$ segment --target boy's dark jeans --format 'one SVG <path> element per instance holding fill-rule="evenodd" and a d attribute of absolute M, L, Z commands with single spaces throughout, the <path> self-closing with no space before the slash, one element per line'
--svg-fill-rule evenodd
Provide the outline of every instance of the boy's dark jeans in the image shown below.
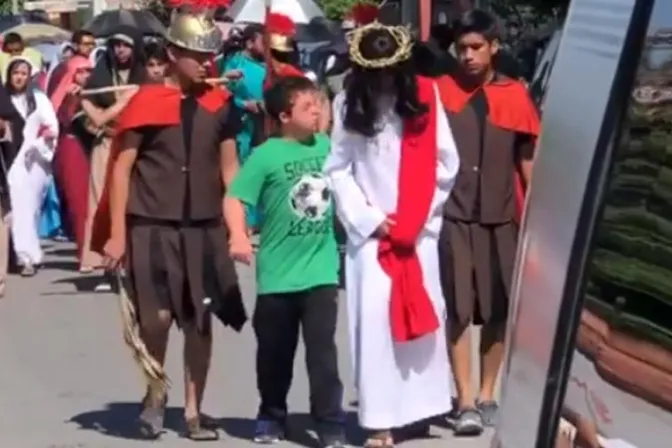
<path fill-rule="evenodd" d="M 258 388 L 261 400 L 258 418 L 278 421 L 284 424 L 287 414 L 286 399 L 292 382 L 294 359 L 301 329 L 306 351 L 306 364 L 309 378 L 311 414 L 317 425 L 320 433 L 340 433 L 344 424 L 344 416 L 342 408 L 343 387 L 339 377 L 335 338 L 338 310 L 338 291 L 336 285 L 328 285 L 297 292 L 258 295 L 253 320 L 253 325 L 257 340 L 256 371 Z"/>

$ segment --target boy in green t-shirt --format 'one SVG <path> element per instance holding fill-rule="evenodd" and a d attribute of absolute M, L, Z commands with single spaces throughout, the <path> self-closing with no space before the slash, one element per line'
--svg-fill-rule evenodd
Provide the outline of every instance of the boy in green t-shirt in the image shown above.
<path fill-rule="evenodd" d="M 344 424 L 342 406 L 343 387 L 339 377 L 335 339 L 337 316 L 339 259 L 334 234 L 331 195 L 321 169 L 330 149 L 328 137 L 317 133 L 321 109 L 316 86 L 306 78 L 288 77 L 281 80 L 264 94 L 265 109 L 280 130 L 280 137 L 271 138 L 253 151 L 240 170 L 227 195 L 225 210 L 228 221 L 239 225 L 231 229 L 230 252 L 235 259 L 249 263 L 252 256 L 252 247 L 246 230 L 244 205 L 258 207 L 264 217 L 260 227 L 260 245 L 256 255 L 257 299 L 253 322 L 257 343 L 257 383 L 261 399 L 255 437 L 257 443 L 275 443 L 284 437 L 287 412 L 286 398 L 291 384 L 294 359 L 300 329 L 303 333 L 310 386 L 311 410 L 322 447 L 344 447 Z"/>

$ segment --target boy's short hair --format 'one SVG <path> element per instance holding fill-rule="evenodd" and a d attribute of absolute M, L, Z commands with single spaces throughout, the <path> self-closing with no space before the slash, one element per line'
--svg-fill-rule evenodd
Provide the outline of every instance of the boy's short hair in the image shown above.
<path fill-rule="evenodd" d="M 91 32 L 87 30 L 81 29 L 74 31 L 71 38 L 71 42 L 74 44 L 80 44 L 85 37 L 90 37 L 95 38 L 95 35 Z"/>
<path fill-rule="evenodd" d="M 155 59 L 166 64 L 169 60 L 166 46 L 159 42 L 150 42 L 144 45 L 145 61 L 148 62 L 152 59 Z"/>
<path fill-rule="evenodd" d="M 292 107 L 295 94 L 310 91 L 317 91 L 318 87 L 308 78 L 301 76 L 290 76 L 288 77 L 283 77 L 275 82 L 264 94 L 264 100 L 265 110 L 272 119 L 279 121 L 280 114 L 289 112 Z"/>
<path fill-rule="evenodd" d="M 500 31 L 498 21 L 492 14 L 480 9 L 473 9 L 466 12 L 453 23 L 453 36 L 456 41 L 466 34 L 475 33 L 482 35 L 487 40 L 491 42 L 500 38 Z"/>
<path fill-rule="evenodd" d="M 23 44 L 23 39 L 21 35 L 19 33 L 15 32 L 10 32 L 5 35 L 4 40 L 4 44 L 17 44 L 15 43 Z"/>

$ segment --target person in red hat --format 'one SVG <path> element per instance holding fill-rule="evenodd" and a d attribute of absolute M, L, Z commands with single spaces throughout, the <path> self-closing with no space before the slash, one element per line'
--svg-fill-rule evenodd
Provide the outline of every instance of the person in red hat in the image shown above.
<path fill-rule="evenodd" d="M 291 18 L 283 14 L 277 13 L 269 13 L 266 22 L 267 44 L 269 47 L 270 57 L 268 69 L 264 85 L 265 89 L 269 88 L 277 78 L 299 76 L 304 76 L 304 73 L 292 63 L 296 56 L 296 45 L 295 41 L 296 31 L 296 25 Z"/>

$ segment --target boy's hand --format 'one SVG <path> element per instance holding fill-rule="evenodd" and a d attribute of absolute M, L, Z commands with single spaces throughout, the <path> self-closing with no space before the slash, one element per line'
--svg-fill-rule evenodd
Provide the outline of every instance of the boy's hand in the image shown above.
<path fill-rule="evenodd" d="M 249 265 L 251 264 L 254 250 L 249 237 L 245 234 L 242 234 L 231 237 L 229 241 L 229 252 L 231 257 L 236 261 Z"/>

